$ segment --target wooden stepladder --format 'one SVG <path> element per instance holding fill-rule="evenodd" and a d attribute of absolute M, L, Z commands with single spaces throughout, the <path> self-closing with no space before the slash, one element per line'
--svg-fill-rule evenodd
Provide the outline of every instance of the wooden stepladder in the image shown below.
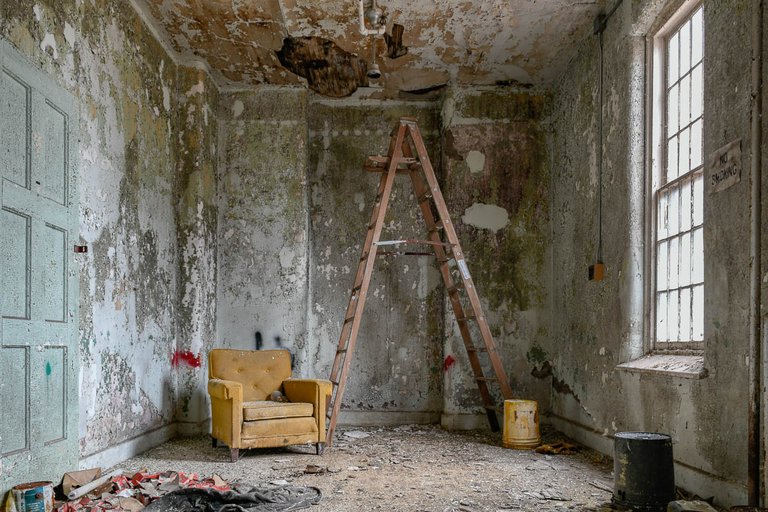
<path fill-rule="evenodd" d="M 458 239 L 416 121 L 411 118 L 401 118 L 392 135 L 388 156 L 370 156 L 365 165 L 365 170 L 382 174 L 350 297 L 344 318 L 330 379 L 334 386 L 328 405 L 327 445 L 331 446 L 363 313 L 376 256 L 394 253 L 379 249 L 387 245 L 418 244 L 432 246 L 445 285 L 492 430 L 499 431 L 496 407 L 488 384 L 496 381 L 505 400 L 513 397 L 512 393 Z M 409 176 L 428 231 L 428 240 L 380 240 L 395 177 L 399 174 L 405 174 Z M 475 345 L 469 323 L 475 321 L 483 342 L 481 346 Z M 492 375 L 486 376 L 479 356 L 482 352 L 488 355 Z M 393 254 L 408 254 L 427 255 L 432 253 L 416 252 L 397 252 Z M 452 267 L 458 269 L 457 279 L 453 276 Z M 462 302 L 462 293 L 468 304 Z"/>

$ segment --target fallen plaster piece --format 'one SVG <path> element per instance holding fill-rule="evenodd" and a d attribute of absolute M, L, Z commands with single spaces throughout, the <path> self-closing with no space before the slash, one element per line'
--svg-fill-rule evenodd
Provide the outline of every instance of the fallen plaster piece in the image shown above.
<path fill-rule="evenodd" d="M 499 206 L 481 203 L 475 203 L 466 209 L 462 219 L 463 223 L 482 229 L 487 229 L 495 232 L 507 226 L 509 222 L 509 216 L 507 210 Z"/>
<path fill-rule="evenodd" d="M 480 173 L 484 170 L 485 162 L 485 156 L 482 152 L 474 150 L 470 150 L 465 159 L 471 173 L 473 174 Z"/>
<path fill-rule="evenodd" d="M 349 431 L 344 433 L 344 436 L 353 439 L 362 439 L 366 438 L 370 436 L 371 435 L 367 433 L 362 431 Z"/>

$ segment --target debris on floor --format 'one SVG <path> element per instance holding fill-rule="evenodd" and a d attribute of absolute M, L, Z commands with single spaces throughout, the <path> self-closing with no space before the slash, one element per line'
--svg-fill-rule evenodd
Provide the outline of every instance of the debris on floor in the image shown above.
<path fill-rule="evenodd" d="M 395 427 L 370 427 L 338 428 L 333 446 L 327 448 L 323 456 L 317 456 L 313 445 L 247 450 L 234 465 L 224 451 L 212 449 L 206 436 L 175 439 L 124 463 L 124 467 L 172 468 L 203 474 L 216 473 L 229 482 L 267 482 L 319 488 L 323 496 L 321 502 L 310 509 L 314 512 L 345 512 L 372 511 L 493 512 L 500 511 L 573 512 L 611 510 L 612 481 L 610 460 L 584 447 L 572 455 L 539 454 L 532 450 L 515 450 L 502 447 L 502 435 L 484 430 L 449 432 L 435 425 L 407 425 Z M 563 435 L 543 424 L 542 437 L 546 444 L 564 440 Z"/>
<path fill-rule="evenodd" d="M 574 453 L 579 450 L 580 447 L 578 445 L 565 441 L 560 441 L 552 443 L 539 445 L 535 450 L 537 453 L 548 454 L 556 454 L 569 455 Z"/>
<path fill-rule="evenodd" d="M 200 489 L 220 491 L 231 491 L 229 484 L 217 475 L 201 479 L 198 474 L 172 471 L 153 473 L 143 470 L 136 472 L 129 472 L 122 470 L 116 470 L 102 477 L 99 469 L 86 472 L 66 473 L 62 481 L 62 490 L 69 489 L 67 496 L 69 500 L 56 507 L 56 512 L 74 512 L 80 510 L 87 510 L 91 511 L 112 509 L 127 510 L 131 512 L 138 512 L 154 501 L 170 493 L 186 489 Z M 85 482 L 83 476 L 92 476 L 91 482 Z"/>

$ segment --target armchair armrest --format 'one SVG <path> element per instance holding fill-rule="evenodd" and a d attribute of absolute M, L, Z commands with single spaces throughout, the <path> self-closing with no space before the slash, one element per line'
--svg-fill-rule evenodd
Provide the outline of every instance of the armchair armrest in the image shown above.
<path fill-rule="evenodd" d="M 239 400 L 242 404 L 242 384 L 238 382 L 219 379 L 210 379 L 208 382 L 208 392 L 211 397 L 223 400 Z"/>
<path fill-rule="evenodd" d="M 326 435 L 326 414 L 327 402 L 332 392 L 332 384 L 329 380 L 319 379 L 289 379 L 282 382 L 286 398 L 293 402 L 299 402 L 312 403 L 314 407 L 314 411 L 313 415 L 318 423 L 318 430 L 320 442 L 324 442 Z"/>
<path fill-rule="evenodd" d="M 243 414 L 243 385 L 238 382 L 219 379 L 210 379 L 208 383 L 208 390 L 211 400 L 211 433 L 213 437 L 220 440 L 233 449 L 239 448 L 242 428 Z"/>

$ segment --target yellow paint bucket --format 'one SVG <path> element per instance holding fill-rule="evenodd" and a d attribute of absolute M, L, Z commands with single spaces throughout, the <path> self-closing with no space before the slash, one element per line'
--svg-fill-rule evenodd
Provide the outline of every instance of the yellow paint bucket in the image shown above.
<path fill-rule="evenodd" d="M 540 445 L 540 439 L 538 405 L 536 401 L 530 400 L 505 400 L 504 407 L 503 444 L 506 448 L 520 449 L 533 449 Z"/>

